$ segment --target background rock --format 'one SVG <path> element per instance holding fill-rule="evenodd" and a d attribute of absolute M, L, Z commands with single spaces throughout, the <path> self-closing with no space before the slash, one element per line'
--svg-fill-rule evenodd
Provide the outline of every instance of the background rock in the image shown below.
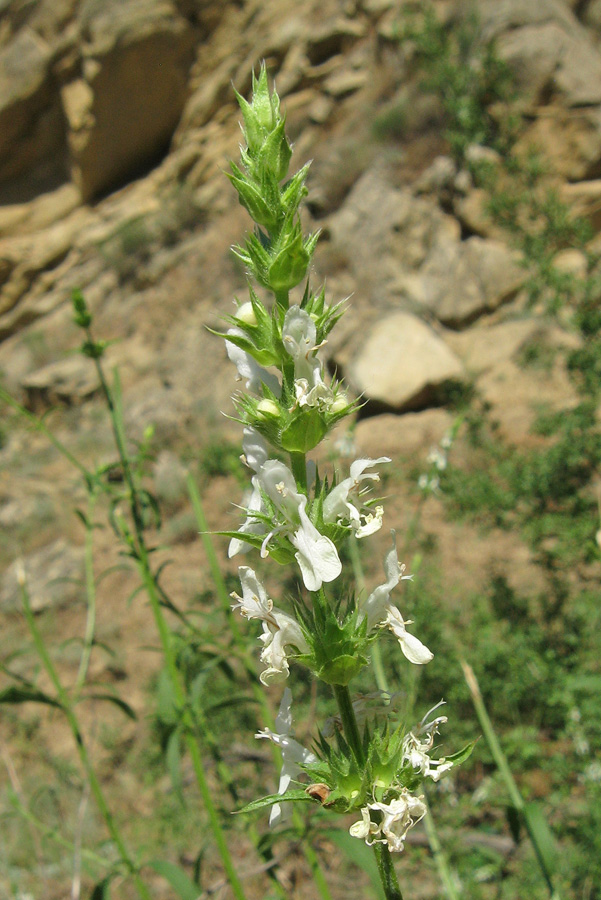
<path fill-rule="evenodd" d="M 32 610 L 38 613 L 52 606 L 58 608 L 85 596 L 83 556 L 83 550 L 70 545 L 65 539 L 60 538 L 22 560 L 18 560 L 10 566 L 2 578 L 0 589 L 0 609 L 4 612 L 13 612 L 21 609 L 21 590 L 18 582 L 19 572 L 24 569 L 27 589 Z"/>
<path fill-rule="evenodd" d="M 380 319 L 367 335 L 356 356 L 346 363 L 340 360 L 346 376 L 358 394 L 368 401 L 400 411 L 423 408 L 436 403 L 445 382 L 464 378 L 464 370 L 457 357 L 429 326 L 410 313 L 397 312 Z"/>
<path fill-rule="evenodd" d="M 18 199 L 30 199 L 37 193 L 67 179 L 66 125 L 57 90 L 50 73 L 51 51 L 47 43 L 31 29 L 25 26 L 0 53 L 0 201 L 13 202 Z M 25 185 L 21 177 L 30 174 L 29 184 Z"/>
<path fill-rule="evenodd" d="M 187 93 L 187 80 L 193 52 L 193 33 L 189 25 L 172 4 L 161 0 L 152 3 L 131 1 L 103 6 L 94 14 L 97 4 L 87 3 L 84 8 L 82 27 L 88 43 L 84 44 L 83 78 L 68 85 L 63 92 L 66 113 L 69 123 L 69 141 L 73 162 L 75 180 L 85 201 L 117 186 L 152 164 L 165 153 L 182 111 Z"/>

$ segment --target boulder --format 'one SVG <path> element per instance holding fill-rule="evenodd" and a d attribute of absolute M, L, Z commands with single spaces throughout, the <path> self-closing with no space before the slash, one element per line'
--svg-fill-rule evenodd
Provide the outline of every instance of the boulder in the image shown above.
<path fill-rule="evenodd" d="M 28 27 L 24 27 L 0 52 L 0 185 L 0 199 L 6 203 L 28 200 L 44 189 L 65 179 L 67 170 L 65 122 L 58 91 L 53 83 L 50 70 L 51 54 L 49 46 Z"/>
<path fill-rule="evenodd" d="M 589 181 L 581 182 L 572 184 L 568 183 L 561 185 L 560 192 L 561 199 L 570 205 L 574 214 L 588 218 L 596 232 L 601 231 L 601 178 Z"/>
<path fill-rule="evenodd" d="M 538 0 L 531 2 L 520 0 L 480 0 L 478 8 L 484 40 L 494 38 L 498 52 L 509 64 L 515 75 L 521 94 L 534 103 L 553 101 L 547 110 L 537 117 L 520 142 L 523 149 L 538 145 L 548 154 L 558 173 L 572 180 L 597 177 L 601 172 L 601 56 L 590 35 L 567 5 L 559 0 Z"/>
<path fill-rule="evenodd" d="M 21 591 L 19 583 L 19 576 L 24 570 L 31 609 L 37 613 L 51 607 L 63 606 L 85 596 L 84 577 L 84 553 L 82 548 L 75 547 L 62 538 L 55 541 L 32 553 L 24 560 L 18 560 L 9 567 L 4 574 L 0 583 L 0 611 L 11 612 L 21 609 Z"/>
<path fill-rule="evenodd" d="M 538 115 L 524 132 L 515 145 L 516 155 L 525 155 L 532 147 L 539 148 L 543 152 L 545 160 L 556 174 L 572 181 L 598 179 L 601 175 L 601 106 L 584 107 L 580 109 L 567 109 L 562 105 L 554 104 L 538 109 Z"/>
<path fill-rule="evenodd" d="M 478 325 L 460 334 L 448 334 L 448 341 L 471 375 L 477 376 L 477 390 L 482 399 L 490 406 L 492 419 L 498 423 L 503 437 L 514 444 L 536 445 L 540 438 L 531 435 L 532 426 L 541 405 L 553 410 L 573 407 L 579 400 L 566 371 L 563 353 L 554 351 L 563 348 L 574 348 L 579 346 L 578 338 L 559 328 L 532 318 L 487 325 Z"/>
<path fill-rule="evenodd" d="M 394 460 L 398 457 L 413 458 L 423 454 L 424 462 L 430 448 L 437 445 L 453 425 L 453 416 L 445 409 L 430 409 L 417 412 L 407 413 L 401 416 L 389 413 L 358 420 L 354 435 L 356 455 L 360 457 L 375 457 L 386 455 Z"/>
<path fill-rule="evenodd" d="M 21 383 L 26 395 L 28 408 L 36 412 L 40 412 L 59 402 L 70 406 L 81 404 L 99 389 L 99 381 L 92 361 L 78 354 L 49 364 L 28 375 Z"/>
<path fill-rule="evenodd" d="M 63 100 L 69 125 L 69 142 L 73 164 L 73 176 L 85 200 L 91 199 L 120 185 L 157 161 L 166 151 L 183 109 L 186 98 L 188 73 L 193 57 L 193 30 L 169 0 L 130 0 L 99 5 L 89 0 L 81 14 L 81 25 L 85 42 L 83 47 L 84 61 L 82 78 L 68 84 L 63 90 Z"/>
<path fill-rule="evenodd" d="M 516 294 L 526 278 L 526 272 L 519 264 L 519 256 L 499 241 L 474 236 L 465 241 L 441 245 L 432 253 L 420 271 L 422 286 L 422 301 L 443 324 L 452 327 L 460 327 L 468 324 L 487 312 L 493 311 Z"/>
<path fill-rule="evenodd" d="M 434 197 L 415 197 L 409 189 L 394 187 L 384 169 L 377 164 L 362 175 L 351 190 L 340 210 L 328 219 L 328 229 L 332 249 L 347 261 L 359 291 L 368 292 L 383 306 L 389 298 L 405 294 L 403 279 L 423 264 L 433 249 L 447 243 L 454 244 L 460 241 L 460 227 L 455 219 L 441 211 Z"/>
<path fill-rule="evenodd" d="M 424 322 L 412 314 L 404 312 L 395 312 L 380 319 L 367 335 L 357 354 L 345 364 L 341 359 L 347 379 L 355 390 L 367 400 L 381 407 L 402 411 L 422 409 L 440 402 L 445 382 L 464 378 L 465 373 L 459 359 L 438 335 Z"/>

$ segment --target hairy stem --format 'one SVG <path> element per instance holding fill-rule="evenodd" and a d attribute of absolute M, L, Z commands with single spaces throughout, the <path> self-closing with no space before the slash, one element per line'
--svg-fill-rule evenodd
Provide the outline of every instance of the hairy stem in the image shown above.
<path fill-rule="evenodd" d="M 357 722 L 351 699 L 350 692 L 347 685 L 333 685 L 334 694 L 337 702 L 345 737 L 354 755 L 360 769 L 365 766 L 365 756 Z"/>

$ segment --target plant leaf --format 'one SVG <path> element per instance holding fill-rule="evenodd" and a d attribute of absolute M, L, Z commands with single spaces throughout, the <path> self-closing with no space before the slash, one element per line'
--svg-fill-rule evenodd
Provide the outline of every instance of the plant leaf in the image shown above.
<path fill-rule="evenodd" d="M 353 837 L 346 831 L 339 829 L 326 829 L 325 832 L 351 862 L 364 871 L 368 876 L 372 884 L 375 895 L 379 900 L 385 900 L 385 895 L 382 886 L 374 854 L 370 848 L 363 842 Z"/>
<path fill-rule="evenodd" d="M 183 790 L 183 781 L 181 767 L 181 748 L 180 733 L 178 729 L 174 729 L 168 738 L 165 755 L 167 768 L 170 776 L 174 791 L 180 803 L 184 806 L 185 802 Z"/>
<path fill-rule="evenodd" d="M 539 806 L 535 803 L 530 802 L 525 804 L 523 811 L 524 820 L 529 834 L 537 853 L 545 867 L 546 873 L 549 877 L 556 871 L 559 855 L 555 839 Z"/>
<path fill-rule="evenodd" d="M 454 763 L 452 765 L 459 765 L 469 758 L 478 740 L 474 740 L 466 745 L 465 747 L 453 754 L 445 756 L 445 761 Z"/>
<path fill-rule="evenodd" d="M 121 698 L 116 695 L 108 693 L 90 693 L 82 696 L 79 700 L 94 700 L 107 701 L 112 703 L 118 707 L 130 718 L 135 721 L 137 721 L 137 715 L 131 706 Z"/>
<path fill-rule="evenodd" d="M 62 709 L 62 704 L 57 700 L 51 697 L 33 686 L 20 687 L 16 686 L 11 686 L 0 692 L 0 703 L 9 703 L 16 704 L 28 702 L 37 702 L 53 706 Z"/>
<path fill-rule="evenodd" d="M 286 794 L 273 794 L 253 801 L 241 809 L 234 811 L 234 814 L 248 813 L 274 804 L 280 802 L 296 801 L 315 802 L 306 792 L 303 788 L 286 792 Z"/>
<path fill-rule="evenodd" d="M 114 875 L 107 876 L 95 885 L 90 895 L 90 900 L 109 900 L 110 896 L 110 883 Z"/>
<path fill-rule="evenodd" d="M 177 895 L 182 900 L 198 900 L 202 892 L 201 887 L 194 883 L 184 870 L 175 864 L 165 860 L 155 859 L 145 863 L 151 868 L 160 875 L 167 880 Z"/>

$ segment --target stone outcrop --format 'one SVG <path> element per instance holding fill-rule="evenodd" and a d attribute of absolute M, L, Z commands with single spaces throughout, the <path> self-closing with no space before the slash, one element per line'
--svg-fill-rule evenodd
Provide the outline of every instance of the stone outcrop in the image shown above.
<path fill-rule="evenodd" d="M 590 34 L 578 20 L 567 4 L 557 0 L 539 0 L 529 3 L 517 0 L 479 0 L 478 9 L 481 16 L 483 37 L 495 39 L 499 54 L 506 59 L 515 75 L 519 89 L 531 103 L 545 105 L 544 113 L 536 117 L 522 139 L 523 148 L 533 145 L 543 147 L 559 173 L 573 180 L 598 177 L 601 172 L 601 57 Z"/>
<path fill-rule="evenodd" d="M 188 95 L 189 72 L 194 56 L 197 31 L 171 0 L 125 0 L 102 3 L 89 0 L 76 8 L 66 0 L 58 4 L 39 4 L 39 10 L 30 10 L 24 21 L 19 15 L 19 4 L 9 3 L 5 12 L 15 35 L 0 50 L 0 200 L 10 203 L 28 201 L 73 177 L 85 202 L 130 180 L 165 154 Z"/>
<path fill-rule="evenodd" d="M 425 323 L 412 314 L 404 312 L 395 312 L 379 320 L 368 333 L 357 354 L 347 361 L 341 360 L 346 376 L 359 395 L 369 402 L 398 411 L 421 409 L 430 405 L 436 405 L 446 382 L 464 378 L 464 370 L 459 360 L 439 336 Z"/>
<path fill-rule="evenodd" d="M 24 27 L 0 53 L 0 198 L 5 202 L 22 197 L 27 200 L 48 187 L 65 179 L 67 174 L 66 141 L 66 125 L 59 95 L 51 75 L 51 50 L 47 43 L 30 28 Z M 29 175 L 28 183 L 23 183 L 25 175 Z"/>
<path fill-rule="evenodd" d="M 84 554 L 83 549 L 70 544 L 62 537 L 31 554 L 24 560 L 18 560 L 7 569 L 0 583 L 0 608 L 4 613 L 21 609 L 21 589 L 19 583 L 20 572 L 24 572 L 32 612 L 38 613 L 50 607 L 58 608 L 73 602 L 82 596 L 84 590 L 83 583 Z"/>
<path fill-rule="evenodd" d="M 81 26 L 84 39 L 82 77 L 63 87 L 62 96 L 69 127 L 69 140 L 74 176 L 84 199 L 90 199 L 120 184 L 143 170 L 165 153 L 184 106 L 187 94 L 188 74 L 193 56 L 193 30 L 172 3 L 161 0 L 149 3 L 129 0 L 129 2 L 103 4 L 95 14 L 98 4 L 84 4 Z"/>

